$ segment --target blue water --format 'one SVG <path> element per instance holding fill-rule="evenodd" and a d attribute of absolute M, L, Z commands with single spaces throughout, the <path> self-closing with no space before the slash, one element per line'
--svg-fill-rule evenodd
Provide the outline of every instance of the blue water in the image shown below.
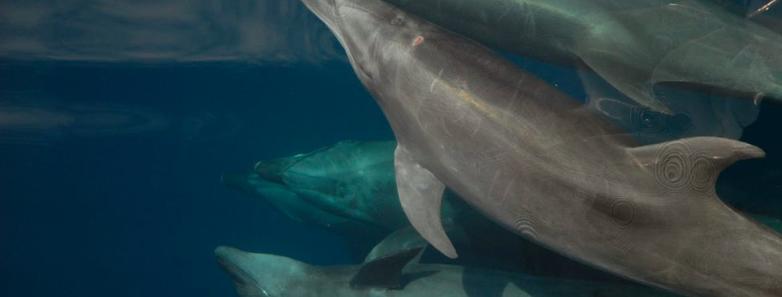
<path fill-rule="evenodd" d="M 259 199 L 253 199 L 221 184 L 221 174 L 249 169 L 257 161 L 304 152 L 345 140 L 384 140 L 393 138 L 384 117 L 347 63 L 341 61 L 276 63 L 233 62 L 133 63 L 64 62 L 41 60 L 2 59 L 0 54 L 0 297 L 34 296 L 113 297 L 132 296 L 235 296 L 233 284 L 216 263 L 212 250 L 219 245 L 228 245 L 255 252 L 280 254 L 315 264 L 338 264 L 355 262 L 351 243 L 328 231 L 298 223 L 275 211 Z M 743 141 L 762 147 L 767 153 L 766 159 L 741 161 L 720 175 L 740 191 L 747 192 L 753 199 L 728 202 L 740 209 L 782 218 L 782 185 L 782 142 L 778 136 L 782 121 L 782 105 L 765 102 L 757 121 L 744 131 Z M 579 99 L 585 97 L 572 71 L 518 58 L 516 62 Z M 297 22 L 317 24 L 311 15 Z"/>
<path fill-rule="evenodd" d="M 72 106 L 85 106 L 105 110 L 109 105 L 114 115 L 135 114 L 138 119 L 121 125 L 108 121 L 102 125 L 40 129 L 0 142 L 0 296 L 232 296 L 233 285 L 215 263 L 212 252 L 217 245 L 229 245 L 253 251 L 282 254 L 316 264 L 352 263 L 349 244 L 334 234 L 289 220 L 258 199 L 251 199 L 220 184 L 221 173 L 247 169 L 256 161 L 306 151 L 346 139 L 372 140 L 392 138 L 382 114 L 345 63 L 286 65 L 205 64 L 141 66 L 114 64 L 4 62 L 0 66 L 0 100 L 6 107 L 33 106 L 55 113 L 74 113 Z M 742 161 L 722 175 L 746 187 L 757 187 L 757 179 L 777 175 L 781 164 L 782 144 L 776 137 L 782 114 L 780 106 L 765 104 L 758 121 L 746 131 L 744 140 L 764 148 L 769 153 L 765 160 Z M 761 213 L 778 203 L 778 184 L 768 182 L 752 193 L 770 193 L 740 205 Z M 551 81 L 569 75 L 559 69 L 531 65 Z M 147 128 L 132 132 L 134 126 Z"/>
<path fill-rule="evenodd" d="M 283 254 L 314 263 L 329 264 L 350 262 L 344 241 L 327 232 L 293 222 L 269 208 L 258 199 L 250 199 L 220 184 L 221 173 L 248 169 L 255 161 L 307 150 L 346 139 L 388 139 L 392 136 L 378 108 L 344 63 L 313 66 L 182 65 L 146 66 L 56 63 L 3 63 L 0 67 L 0 102 L 39 102 L 40 108 L 63 112 L 63 106 L 121 106 L 117 110 L 138 112 L 169 122 L 165 126 L 134 133 L 113 132 L 95 136 L 81 131 L 30 135 L 0 144 L 0 296 L 230 296 L 235 294 L 229 279 L 217 266 L 212 252 L 216 246 L 226 244 L 254 251 Z"/>

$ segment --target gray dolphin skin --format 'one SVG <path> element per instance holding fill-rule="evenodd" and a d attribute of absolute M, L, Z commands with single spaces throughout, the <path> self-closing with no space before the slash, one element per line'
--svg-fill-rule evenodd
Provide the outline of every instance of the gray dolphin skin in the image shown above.
<path fill-rule="evenodd" d="M 281 190 L 287 193 L 286 197 L 277 199 L 275 193 L 267 193 L 264 197 L 289 216 L 320 225 L 329 225 L 328 221 L 335 221 L 326 214 L 377 228 L 389 232 L 407 225 L 394 188 L 395 183 L 394 176 L 388 173 L 393 170 L 393 159 L 388 157 L 393 154 L 395 145 L 393 141 L 344 141 L 308 153 L 266 161 L 257 162 L 254 170 L 257 175 L 254 183 L 260 191 Z"/>
<path fill-rule="evenodd" d="M 650 144 L 696 136 L 713 136 L 736 139 L 741 138 L 744 128 L 756 121 L 760 106 L 749 100 L 722 95 L 714 90 L 697 90 L 678 88 L 674 85 L 660 85 L 655 88 L 656 98 L 672 110 L 670 114 L 655 111 L 639 104 L 622 94 L 592 72 L 580 71 L 581 81 L 588 98 L 586 109 L 604 117 L 630 135 L 641 144 Z"/>
<path fill-rule="evenodd" d="M 227 185 L 269 202 L 272 206 L 293 220 L 306 224 L 325 228 L 340 235 L 349 237 L 349 241 L 361 258 L 366 254 L 365 249 L 388 236 L 368 258 L 396 251 L 407 245 L 422 241 L 418 235 L 403 231 L 410 227 L 399 200 L 394 170 L 394 157 L 395 141 L 357 141 L 347 140 L 306 153 L 257 162 L 254 171 L 250 173 L 223 175 L 223 182 Z M 501 228 L 466 206 L 457 198 L 453 197 L 443 200 L 442 218 L 450 236 L 464 254 L 460 262 L 480 266 L 518 270 L 537 275 L 558 275 L 580 277 L 595 275 L 595 271 L 556 255 Z M 606 278 L 601 273 L 597 278 Z M 402 236 L 389 235 L 393 232 Z M 557 263 L 555 270 L 551 263 Z"/>
<path fill-rule="evenodd" d="M 487 44 L 526 56 L 573 65 L 584 64 L 633 100 L 658 112 L 671 113 L 669 107 L 655 99 L 654 86 L 660 83 L 674 82 L 708 86 L 734 91 L 768 95 L 777 99 L 782 98 L 782 54 L 782 36 L 738 14 L 732 13 L 717 1 L 689 0 L 596 0 L 590 1 L 574 0 L 385 0 L 456 32 Z"/>
<path fill-rule="evenodd" d="M 616 297 L 624 296 L 629 297 L 673 296 L 664 292 L 638 286 L 634 286 L 530 277 L 525 275 L 486 270 L 467 269 L 461 266 L 414 263 L 420 248 L 403 251 L 370 261 L 362 265 L 325 267 L 311 265 L 289 258 L 275 255 L 251 253 L 228 247 L 218 247 L 215 251 L 219 264 L 232 278 L 240 297 L 310 297 L 323 296 L 346 297 L 430 297 L 434 296 L 453 297 Z"/>
<path fill-rule="evenodd" d="M 782 237 L 727 207 L 715 193 L 715 182 L 720 172 L 735 161 L 765 156 L 761 149 L 735 140 L 710 137 L 689 138 L 653 145 L 637 147 L 616 129 L 593 114 L 578 112 L 579 104 L 546 83 L 526 73 L 483 46 L 435 26 L 379 0 L 302 0 L 334 33 L 346 51 L 355 72 L 383 110 L 396 137 L 395 164 L 399 197 L 408 219 L 425 239 L 444 254 L 455 258 L 456 253 L 439 220 L 442 194 L 446 186 L 479 211 L 504 227 L 563 254 L 624 277 L 691 296 L 739 297 L 744 296 L 782 296 Z"/>

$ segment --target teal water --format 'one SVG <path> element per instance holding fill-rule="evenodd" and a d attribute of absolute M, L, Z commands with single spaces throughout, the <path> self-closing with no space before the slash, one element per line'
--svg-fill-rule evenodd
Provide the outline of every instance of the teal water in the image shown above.
<path fill-rule="evenodd" d="M 0 92 L 0 134 L 0 296 L 168 296 L 230 296 L 235 290 L 214 260 L 213 249 L 223 244 L 288 255 L 323 265 L 348 262 L 347 245 L 330 233 L 291 221 L 258 200 L 250 199 L 224 186 L 220 180 L 223 172 L 249 169 L 255 161 L 280 156 L 345 139 L 386 139 L 392 137 L 380 112 L 344 64 L 314 66 L 178 65 L 140 67 L 131 65 L 67 63 L 1 63 L 2 82 Z M 11 113 L 39 124 L 11 123 Z M 59 120 L 64 115 L 80 123 Z"/>
<path fill-rule="evenodd" d="M 344 140 L 387 140 L 393 137 L 380 110 L 355 76 L 340 51 L 318 50 L 328 52 L 327 58 L 311 60 L 300 58 L 314 51 L 299 40 L 259 56 L 241 52 L 224 61 L 219 58 L 210 59 L 242 38 L 224 32 L 219 25 L 200 27 L 208 35 L 193 34 L 192 39 L 232 35 L 198 43 L 203 55 L 177 62 L 177 50 L 144 52 L 164 57 L 148 61 L 113 57 L 123 46 L 104 46 L 78 34 L 84 30 L 105 39 L 113 31 L 87 26 L 91 15 L 71 11 L 55 15 L 44 31 L 50 55 L 0 47 L 0 296 L 235 296 L 233 285 L 215 263 L 213 251 L 217 245 L 230 245 L 250 250 L 284 255 L 318 265 L 355 263 L 354 243 L 324 229 L 294 221 L 257 199 L 252 199 L 221 184 L 222 173 L 249 170 L 254 162 L 308 151 Z M 782 217 L 782 170 L 782 146 L 777 129 L 782 125 L 782 105 L 764 102 L 757 121 L 745 130 L 742 140 L 765 149 L 766 159 L 743 161 L 721 174 L 722 192 L 732 206 L 763 215 Z M 517 62 L 577 98 L 585 97 L 573 71 L 528 60 Z M 294 4 L 278 13 L 290 13 L 305 27 L 273 27 L 291 34 L 315 25 L 319 32 L 326 29 Z M 244 0 L 224 10 L 234 13 L 243 11 Z M 15 27 L 4 27 L 0 31 L 5 39 Z M 331 45 L 331 36 L 316 37 Z M 98 25 L 122 23 L 103 19 Z M 276 59 L 281 53 L 289 53 L 292 58 Z M 729 195 L 735 191 L 749 193 L 744 196 Z M 108 45 L 122 42 L 110 39 Z"/>

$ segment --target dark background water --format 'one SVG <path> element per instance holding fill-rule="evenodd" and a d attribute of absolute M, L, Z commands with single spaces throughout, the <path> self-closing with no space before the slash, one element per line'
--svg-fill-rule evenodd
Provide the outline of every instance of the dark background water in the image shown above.
<path fill-rule="evenodd" d="M 215 263 L 212 251 L 217 245 L 226 244 L 253 251 L 283 254 L 314 263 L 329 264 L 348 262 L 345 244 L 329 233 L 293 222 L 262 204 L 228 189 L 219 182 L 222 172 L 248 169 L 255 161 L 312 149 L 344 139 L 389 139 L 391 135 L 381 113 L 357 81 L 346 64 L 286 66 L 206 65 L 138 67 L 123 65 L 56 63 L 5 63 L 0 66 L 0 100 L 17 107 L 35 103 L 38 108 L 61 113 L 70 113 L 64 106 L 112 106 L 115 116 L 131 113 L 143 115 L 130 123 L 74 127 L 38 129 L 0 142 L 0 296 L 235 296 L 232 285 Z M 143 126 L 155 121 L 165 121 L 139 132 L 128 132 L 132 126 Z"/>
<path fill-rule="evenodd" d="M 333 60 L 327 43 L 314 48 L 304 48 L 312 43 L 294 30 L 326 30 L 296 3 L 274 11 L 271 2 L 239 1 L 232 10 L 241 11 L 257 2 L 255 21 L 274 16 L 272 29 L 284 30 L 292 40 L 272 47 L 249 48 L 249 53 L 230 53 L 238 62 L 165 63 L 191 51 L 193 42 L 203 52 L 188 58 L 224 60 L 223 48 L 247 50 L 245 38 L 222 40 L 227 27 L 175 25 L 168 36 L 181 36 L 183 30 L 193 38 L 174 44 L 183 52 L 147 45 L 151 40 L 94 42 L 117 32 L 146 33 L 169 29 L 164 22 L 133 23 L 123 19 L 91 24 L 92 19 L 105 21 L 106 7 L 60 11 L 45 5 L 55 17 L 40 24 L 41 35 L 29 35 L 26 27 L 0 27 L 0 40 L 16 33 L 42 39 L 45 51 L 9 56 L 0 43 L 0 296 L 236 296 L 228 277 L 216 265 L 212 251 L 217 245 L 230 245 L 251 251 L 281 254 L 316 264 L 346 263 L 353 260 L 348 243 L 327 231 L 295 223 L 262 203 L 223 186 L 220 180 L 222 173 L 249 169 L 255 161 L 303 152 L 348 139 L 369 140 L 388 139 L 392 136 L 381 113 L 346 63 Z M 777 104 L 765 103 L 757 122 L 746 130 L 743 139 L 768 151 L 767 159 L 740 162 L 721 175 L 721 180 L 730 180 L 732 190 L 749 194 L 751 199 L 732 201 L 734 206 L 781 218 L 782 141 L 778 139 L 782 108 Z M 579 99 L 584 97 L 572 71 L 528 61 L 516 61 Z M 122 62 L 121 49 L 140 47 L 140 56 L 163 57 L 153 63 Z M 81 60 L 112 60 L 108 63 L 39 61 L 34 55 L 52 56 Z M 290 52 L 301 58 L 318 53 L 315 62 L 285 58 L 282 65 L 271 57 Z M 225 22 L 226 11 L 215 11 L 196 24 Z M 244 63 L 242 58 L 271 59 L 276 63 Z M 144 20 L 157 15 L 140 13 Z M 305 24 L 291 29 L 290 24 Z"/>

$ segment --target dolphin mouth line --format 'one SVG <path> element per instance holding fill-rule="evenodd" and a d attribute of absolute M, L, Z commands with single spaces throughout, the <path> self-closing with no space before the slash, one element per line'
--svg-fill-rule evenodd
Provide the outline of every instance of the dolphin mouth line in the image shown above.
<path fill-rule="evenodd" d="M 217 261 L 219 266 L 225 271 L 237 285 L 237 287 L 245 287 L 249 286 L 257 289 L 262 294 L 256 297 L 271 297 L 271 295 L 246 271 L 224 259 L 222 257 L 218 257 Z"/>

